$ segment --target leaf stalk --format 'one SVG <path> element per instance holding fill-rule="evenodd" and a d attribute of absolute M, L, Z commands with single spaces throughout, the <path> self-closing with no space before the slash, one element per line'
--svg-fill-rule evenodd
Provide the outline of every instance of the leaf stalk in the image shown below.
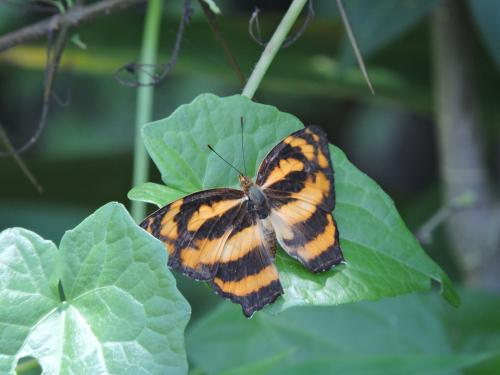
<path fill-rule="evenodd" d="M 242 92 L 242 95 L 251 98 L 253 97 L 261 82 L 275 56 L 285 40 L 288 34 L 301 12 L 308 0 L 293 0 L 293 1 L 268 43 L 255 67 Z"/>

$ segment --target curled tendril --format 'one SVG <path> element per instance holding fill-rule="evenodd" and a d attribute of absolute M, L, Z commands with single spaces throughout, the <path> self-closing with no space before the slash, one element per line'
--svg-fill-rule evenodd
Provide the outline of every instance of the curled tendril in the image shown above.
<path fill-rule="evenodd" d="M 295 34 L 291 36 L 286 38 L 282 44 L 281 48 L 286 48 L 290 46 L 298 40 L 304 33 L 307 28 L 314 17 L 313 1 L 309 0 L 308 3 L 307 13 L 303 23 L 300 28 Z M 253 40 L 258 44 L 263 47 L 267 46 L 267 42 L 264 42 L 261 35 L 259 17 L 260 9 L 256 7 L 249 20 L 249 24 L 248 31 Z"/>
<path fill-rule="evenodd" d="M 67 90 L 66 89 L 65 96 L 64 98 L 63 98 L 54 92 L 52 90 L 51 95 L 51 96 L 57 104 L 61 107 L 69 107 L 69 106 L 71 103 L 71 91 Z"/>
<path fill-rule="evenodd" d="M 178 28 L 174 45 L 171 55 L 171 60 L 164 64 L 148 64 L 131 62 L 124 65 L 117 69 L 114 77 L 120 84 L 131 87 L 150 86 L 158 84 L 161 81 L 167 76 L 175 65 L 178 57 L 185 28 L 189 21 L 193 13 L 193 9 L 190 4 L 190 0 L 184 0 L 184 10 L 182 18 Z"/>
<path fill-rule="evenodd" d="M 53 95 L 53 88 L 54 82 L 68 37 L 69 25 L 63 25 L 57 34 L 57 35 L 54 41 L 54 36 L 55 30 L 50 29 L 48 35 L 47 60 L 44 78 L 44 86 L 42 110 L 38 124 L 34 132 L 28 140 L 21 146 L 14 150 L 16 154 L 21 154 L 28 150 L 37 142 L 46 126 L 47 118 L 49 110 L 50 100 Z M 0 151 L 0 157 L 8 156 L 7 152 Z"/>

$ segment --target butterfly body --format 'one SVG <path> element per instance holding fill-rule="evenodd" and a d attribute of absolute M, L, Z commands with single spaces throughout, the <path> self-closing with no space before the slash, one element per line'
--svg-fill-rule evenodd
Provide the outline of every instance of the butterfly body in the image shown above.
<path fill-rule="evenodd" d="M 250 201 L 249 208 L 255 212 L 259 217 L 260 219 L 264 219 L 268 217 L 270 213 L 270 208 L 265 194 L 260 187 L 253 182 L 250 177 L 242 175 L 240 177 L 240 184 L 244 193 Z"/>
<path fill-rule="evenodd" d="M 291 134 L 275 146 L 261 164 L 255 182 L 248 176 L 240 176 L 241 190 L 226 188 L 211 189 L 191 194 L 160 209 L 144 220 L 141 226 L 164 243 L 169 254 L 169 266 L 195 279 L 209 281 L 217 293 L 241 305 L 246 316 L 250 316 L 257 310 L 275 301 L 283 292 L 278 273 L 274 263 L 277 241 L 288 254 L 301 262 L 305 267 L 314 272 L 323 272 L 343 262 L 337 227 L 331 212 L 335 204 L 333 170 L 331 163 L 326 136 L 320 128 L 309 127 Z"/>

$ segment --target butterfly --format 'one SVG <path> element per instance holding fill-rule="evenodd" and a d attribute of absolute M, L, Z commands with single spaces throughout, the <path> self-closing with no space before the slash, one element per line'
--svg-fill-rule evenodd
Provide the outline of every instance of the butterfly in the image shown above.
<path fill-rule="evenodd" d="M 326 271 L 344 261 L 339 241 L 339 232 L 332 214 L 335 205 L 334 176 L 326 135 L 322 129 L 316 126 L 308 126 L 289 135 L 272 149 L 261 163 L 255 181 L 240 172 L 239 180 L 242 190 L 227 188 L 216 188 L 193 193 L 160 208 L 145 219 L 140 226 L 164 243 L 169 255 L 168 264 L 171 268 L 197 280 L 208 281 L 216 293 L 241 305 L 244 315 L 250 318 L 254 312 L 275 301 L 283 292 L 274 260 L 276 252 L 276 241 L 292 257 L 296 259 L 312 272 Z"/>

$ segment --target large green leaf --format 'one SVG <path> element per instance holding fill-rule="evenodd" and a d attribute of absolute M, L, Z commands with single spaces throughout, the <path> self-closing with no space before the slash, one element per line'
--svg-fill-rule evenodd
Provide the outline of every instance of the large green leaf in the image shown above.
<path fill-rule="evenodd" d="M 333 213 L 338 221 L 341 245 L 347 260 L 347 264 L 321 274 L 313 274 L 283 252 L 278 252 L 277 263 L 285 293 L 272 307 L 275 311 L 298 305 L 331 305 L 396 295 L 413 291 L 430 289 L 432 280 L 440 282 L 443 295 L 450 303 L 457 305 L 459 301 L 447 276 L 426 254 L 402 221 L 392 201 L 375 182 L 352 165 L 338 148 L 331 146 L 332 158 L 336 175 L 337 207 Z M 255 103 L 242 96 L 220 98 L 213 95 L 205 94 L 198 97 L 190 104 L 181 106 L 170 117 L 146 125 L 143 129 L 143 136 L 147 149 L 160 171 L 164 182 L 174 189 L 191 192 L 209 188 L 229 186 L 237 187 L 237 174 L 207 148 L 207 142 L 238 168 L 244 169 L 242 157 L 241 143 L 240 116 L 244 117 L 244 135 L 246 168 L 249 175 L 254 176 L 259 164 L 272 147 L 290 133 L 304 126 L 295 116 L 280 112 L 274 107 Z M 154 190 L 149 189 L 147 201 L 161 205 L 166 203 L 162 193 L 154 197 Z M 133 194 L 140 195 L 136 188 Z"/>
<path fill-rule="evenodd" d="M 161 244 L 137 227 L 124 208 L 116 203 L 110 203 L 97 211 L 74 229 L 65 233 L 58 252 L 55 245 L 24 229 L 8 229 L 0 234 L 1 283 L 0 294 L 0 373 L 12 373 L 19 358 L 29 356 L 36 358 L 46 373 L 75 374 L 101 373 L 140 374 L 164 373 L 183 374 L 187 372 L 183 333 L 190 314 L 190 307 L 176 288 L 175 280 L 166 267 L 166 255 Z M 60 279 L 65 297 L 59 296 L 57 284 Z"/>
<path fill-rule="evenodd" d="M 465 297 L 466 310 L 452 308 L 444 304 L 433 294 L 416 294 L 370 302 L 318 308 L 305 307 L 289 310 L 279 315 L 257 314 L 250 320 L 241 319 L 239 309 L 231 305 L 223 304 L 188 329 L 186 342 L 190 358 L 194 365 L 208 374 L 218 374 L 265 361 L 287 351 L 292 353 L 283 357 L 278 365 L 267 369 L 266 374 L 384 374 L 457 374 L 461 369 L 476 370 L 478 374 L 496 373 L 493 369 L 494 360 L 499 358 L 500 322 L 497 310 L 500 299 L 493 295 L 476 298 L 468 292 Z M 488 332 L 474 328 L 474 323 L 490 314 Z M 470 327 L 466 329 L 463 324 L 454 323 L 467 321 Z M 476 346 L 459 344 L 474 341 Z"/>
<path fill-rule="evenodd" d="M 8 229 L 0 233 L 0 365 L 0 373 L 10 373 L 14 370 L 18 358 L 22 356 L 24 344 L 31 333 L 31 329 L 39 323 L 47 322 L 47 318 L 59 313 L 56 308 L 60 305 L 57 290 L 57 281 L 55 276 L 57 249 L 52 242 L 44 240 L 32 232 L 21 229 Z"/>
<path fill-rule="evenodd" d="M 216 155 L 206 147 L 210 144 L 231 163 L 242 171 L 246 168 L 247 175 L 254 176 L 260 162 L 275 144 L 291 132 L 304 127 L 296 117 L 279 111 L 271 106 L 259 105 L 244 97 L 238 95 L 221 99 L 213 95 L 205 94 L 199 96 L 191 104 L 180 106 L 170 117 L 146 125 L 143 129 L 143 138 L 149 153 L 160 171 L 164 182 L 169 186 L 182 191 L 190 192 L 214 187 L 229 186 L 239 187 L 237 173 L 232 170 Z M 240 120 L 242 116 L 244 121 L 243 134 L 245 145 L 246 166 L 243 165 L 241 142 L 241 131 Z"/>

